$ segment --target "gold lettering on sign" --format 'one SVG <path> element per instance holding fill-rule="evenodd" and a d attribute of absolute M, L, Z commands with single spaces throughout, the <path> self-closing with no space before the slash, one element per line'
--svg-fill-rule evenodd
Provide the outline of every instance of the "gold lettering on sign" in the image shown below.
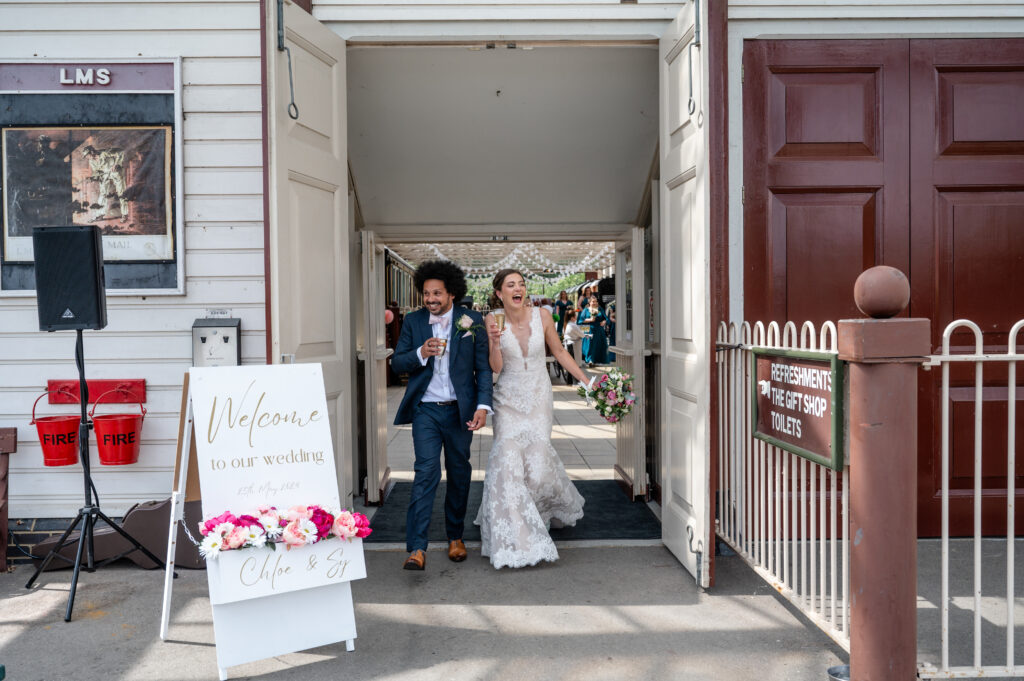
<path fill-rule="evenodd" d="M 225 396 L 218 416 L 217 402 L 218 396 L 213 398 L 207 436 L 208 442 L 212 444 L 218 435 L 221 424 L 226 419 L 226 427 L 230 430 L 240 427 L 248 429 L 248 446 L 253 447 L 253 433 L 255 428 L 278 427 L 292 425 L 302 428 L 321 419 L 318 410 L 312 410 L 307 418 L 300 416 L 296 410 L 276 411 L 261 409 L 267 394 L 264 390 L 260 395 L 253 409 L 249 410 L 245 407 L 245 403 L 255 382 L 253 379 L 239 400 L 236 413 L 234 399 L 230 396 Z"/>
<path fill-rule="evenodd" d="M 269 566 L 272 555 L 267 554 L 263 562 L 258 568 L 258 558 L 254 556 L 246 559 L 242 564 L 239 574 L 239 580 L 245 586 L 254 586 L 262 581 L 269 583 L 272 590 L 276 590 L 276 578 L 291 574 L 291 566 L 281 567 L 280 563 L 284 556 L 278 553 L 273 567 Z"/>
<path fill-rule="evenodd" d="M 346 569 L 351 560 L 343 559 L 344 553 L 344 548 L 338 548 L 333 551 L 327 556 L 330 566 L 327 571 L 327 577 L 331 579 L 343 577 Z"/>

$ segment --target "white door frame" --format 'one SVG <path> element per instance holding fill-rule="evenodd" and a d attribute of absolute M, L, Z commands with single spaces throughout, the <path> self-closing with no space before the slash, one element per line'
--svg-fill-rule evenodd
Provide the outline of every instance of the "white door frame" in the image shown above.
<path fill-rule="evenodd" d="M 384 272 L 385 255 L 383 246 L 377 243 L 375 233 L 364 229 L 361 233 L 363 288 L 363 341 L 358 353 L 358 359 L 364 362 L 366 449 L 367 476 L 365 498 L 367 504 L 383 504 L 394 482 L 390 480 L 390 470 L 387 457 L 387 361 L 394 351 L 386 346 L 386 333 L 384 319 L 384 311 L 386 306 Z"/>
<path fill-rule="evenodd" d="M 651 353 L 646 347 L 646 334 L 644 278 L 645 259 L 644 244 L 644 229 L 633 226 L 619 237 L 616 246 L 615 306 L 616 318 L 616 343 L 608 349 L 615 353 L 617 366 L 633 376 L 633 390 L 640 401 L 628 416 L 616 425 L 616 476 L 629 486 L 631 498 L 645 498 L 649 491 L 646 470 L 646 422 L 644 410 L 645 382 L 645 357 Z M 631 300 L 631 310 L 626 300 Z"/>

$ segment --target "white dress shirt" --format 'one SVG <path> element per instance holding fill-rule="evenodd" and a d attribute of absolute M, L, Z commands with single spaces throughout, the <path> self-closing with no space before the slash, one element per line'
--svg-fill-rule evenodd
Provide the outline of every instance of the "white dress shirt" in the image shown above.
<path fill-rule="evenodd" d="M 454 305 L 446 312 L 439 316 L 447 322 L 447 330 L 444 330 L 441 323 L 431 324 L 433 338 L 448 338 L 448 344 L 443 355 L 434 356 L 434 363 L 433 374 L 421 401 L 426 402 L 440 402 L 455 401 L 457 397 L 451 379 L 449 371 L 449 363 L 454 326 L 453 316 L 454 312 Z M 422 346 L 416 350 L 421 365 L 425 366 L 430 358 L 425 358 L 422 354 Z M 477 404 L 477 410 L 483 409 L 489 413 L 494 413 L 489 406 Z"/>
<path fill-rule="evenodd" d="M 452 324 L 452 319 L 454 311 L 454 305 L 445 313 L 439 316 L 447 322 L 447 330 L 443 330 L 442 324 L 436 323 L 431 325 L 433 338 L 447 338 L 449 344 L 446 348 L 444 354 L 434 357 L 433 374 L 426 391 L 423 396 L 422 401 L 429 402 L 440 402 L 456 400 L 456 394 L 450 378 L 449 365 Z M 428 359 L 422 356 L 422 347 L 416 350 L 422 366 L 427 365 Z"/>

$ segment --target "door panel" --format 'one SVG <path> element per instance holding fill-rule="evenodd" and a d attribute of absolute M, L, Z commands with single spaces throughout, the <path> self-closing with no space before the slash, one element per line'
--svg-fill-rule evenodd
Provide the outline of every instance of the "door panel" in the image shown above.
<path fill-rule="evenodd" d="M 983 333 L 984 353 L 1005 353 L 1010 326 L 1024 315 L 1024 301 L 1017 292 L 1024 291 L 1024 121 L 1020 111 L 1024 96 L 1024 40 L 913 40 L 909 46 L 911 99 L 915 103 L 911 128 L 912 236 L 913 242 L 911 315 L 931 318 L 933 351 L 940 351 L 943 328 L 955 319 L 966 318 L 978 323 Z M 987 534 L 1006 532 L 1006 457 L 1007 423 L 1005 367 L 989 363 L 984 368 L 982 487 L 982 531 Z M 954 536 L 973 533 L 974 379 L 972 366 L 951 366 L 950 531 Z M 940 533 L 941 503 L 941 377 L 938 371 L 921 375 L 919 437 L 919 524 L 922 537 Z M 974 352 L 973 334 L 956 334 L 951 341 L 955 352 Z M 1018 497 L 1024 492 L 1024 466 L 1020 461 L 1014 474 Z M 1024 389 L 1018 388 L 1017 411 L 1024 410 Z M 1024 518 L 1021 503 L 1015 505 L 1018 527 Z M 1019 452 L 1024 440 L 1019 427 L 1016 436 Z"/>
<path fill-rule="evenodd" d="M 271 361 L 317 362 L 322 364 L 342 499 L 347 506 L 351 503 L 350 465 L 347 433 L 351 432 L 350 359 L 351 341 L 348 336 L 349 300 L 347 292 L 348 232 L 347 151 L 345 42 L 290 2 L 284 6 L 285 44 L 291 52 L 298 120 L 292 119 L 286 111 L 290 100 L 288 56 L 277 48 L 277 3 L 266 3 L 268 71 L 267 115 L 269 132 L 269 252 Z"/>
<path fill-rule="evenodd" d="M 908 122 L 906 41 L 749 41 L 744 49 L 744 194 L 745 318 L 752 321 L 784 320 L 821 322 L 859 316 L 851 296 L 855 279 L 865 268 L 883 263 L 909 271 L 909 238 L 907 126 Z"/>
<path fill-rule="evenodd" d="M 638 297 L 644 289 L 644 229 L 634 227 L 619 239 L 617 247 L 615 288 L 616 310 L 616 344 L 613 348 L 617 366 L 633 376 L 633 388 L 636 395 L 645 396 L 644 374 L 646 329 L 645 302 Z M 645 497 L 648 492 L 645 465 L 646 452 L 645 439 L 646 428 L 644 410 L 637 408 L 616 425 L 616 476 L 627 490 L 631 498 Z"/>
<path fill-rule="evenodd" d="M 375 234 L 371 231 L 361 231 L 362 252 L 364 329 L 363 345 L 360 355 L 365 363 L 366 465 L 367 469 L 366 504 L 383 504 L 393 484 L 387 460 L 387 360 L 394 351 L 387 347 L 384 319 L 385 301 L 384 262 L 385 258 L 384 249 L 376 243 Z"/>
<path fill-rule="evenodd" d="M 710 190 L 708 182 L 707 69 L 707 46 L 694 44 L 696 30 L 694 4 L 688 2 L 660 40 L 660 112 L 659 121 L 660 184 L 660 218 L 661 270 L 667 279 L 666 290 L 672 292 L 663 305 L 661 384 L 662 420 L 665 446 L 662 470 L 662 515 L 663 541 L 703 587 L 709 585 L 713 522 L 710 505 L 711 464 L 710 381 Z M 700 3 L 702 26 L 708 26 L 706 3 Z"/>
<path fill-rule="evenodd" d="M 967 318 L 981 325 L 986 354 L 1005 352 L 1009 327 L 1024 315 L 1024 299 L 1010 292 L 1024 290 L 1024 121 L 1019 109 L 1024 97 L 1024 40 L 750 41 L 744 50 L 745 318 L 811 321 L 861 316 L 852 305 L 852 283 L 861 270 L 875 264 L 891 264 L 909 274 L 912 290 L 909 316 L 931 318 L 933 351 L 940 352 L 943 329 L 954 319 Z M 983 531 L 987 534 L 1005 532 L 1006 443 L 1005 368 L 989 363 L 984 369 Z M 951 368 L 951 533 L 971 534 L 973 518 L 973 368 L 961 364 Z M 922 372 L 920 378 L 918 507 L 920 536 L 935 536 L 940 532 L 941 490 L 940 372 Z M 953 352 L 973 352 L 973 336 L 959 333 L 953 337 Z M 1024 460 L 1015 472 L 1018 494 L 1024 493 Z M 1018 410 L 1024 409 L 1024 389 L 1018 388 Z"/>

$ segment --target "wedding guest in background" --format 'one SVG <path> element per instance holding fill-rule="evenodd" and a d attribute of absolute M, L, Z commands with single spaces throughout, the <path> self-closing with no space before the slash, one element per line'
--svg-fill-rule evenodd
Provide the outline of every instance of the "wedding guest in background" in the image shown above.
<path fill-rule="evenodd" d="M 608 322 L 606 329 L 609 347 L 614 346 L 616 342 L 616 302 L 614 300 L 605 307 L 605 312 Z M 615 354 L 609 349 L 607 356 L 609 363 L 615 363 Z"/>
<path fill-rule="evenodd" d="M 578 366 L 582 367 L 583 363 L 582 354 L 582 344 L 584 337 L 584 332 L 576 322 L 577 316 L 577 312 L 569 307 L 566 312 L 565 322 L 563 333 L 564 345 L 573 357 Z"/>
<path fill-rule="evenodd" d="M 554 304 L 555 311 L 558 315 L 558 321 L 556 325 L 556 329 L 560 336 L 564 334 L 564 329 L 566 322 L 566 312 L 572 307 L 567 292 L 563 290 L 558 293 L 558 297 Z"/>
<path fill-rule="evenodd" d="M 578 316 L 578 325 L 589 327 L 590 333 L 583 341 L 583 357 L 588 366 L 596 364 L 606 364 L 608 360 L 607 355 L 608 346 L 606 332 L 607 318 L 601 309 L 596 295 L 591 295 L 588 307 Z"/>

